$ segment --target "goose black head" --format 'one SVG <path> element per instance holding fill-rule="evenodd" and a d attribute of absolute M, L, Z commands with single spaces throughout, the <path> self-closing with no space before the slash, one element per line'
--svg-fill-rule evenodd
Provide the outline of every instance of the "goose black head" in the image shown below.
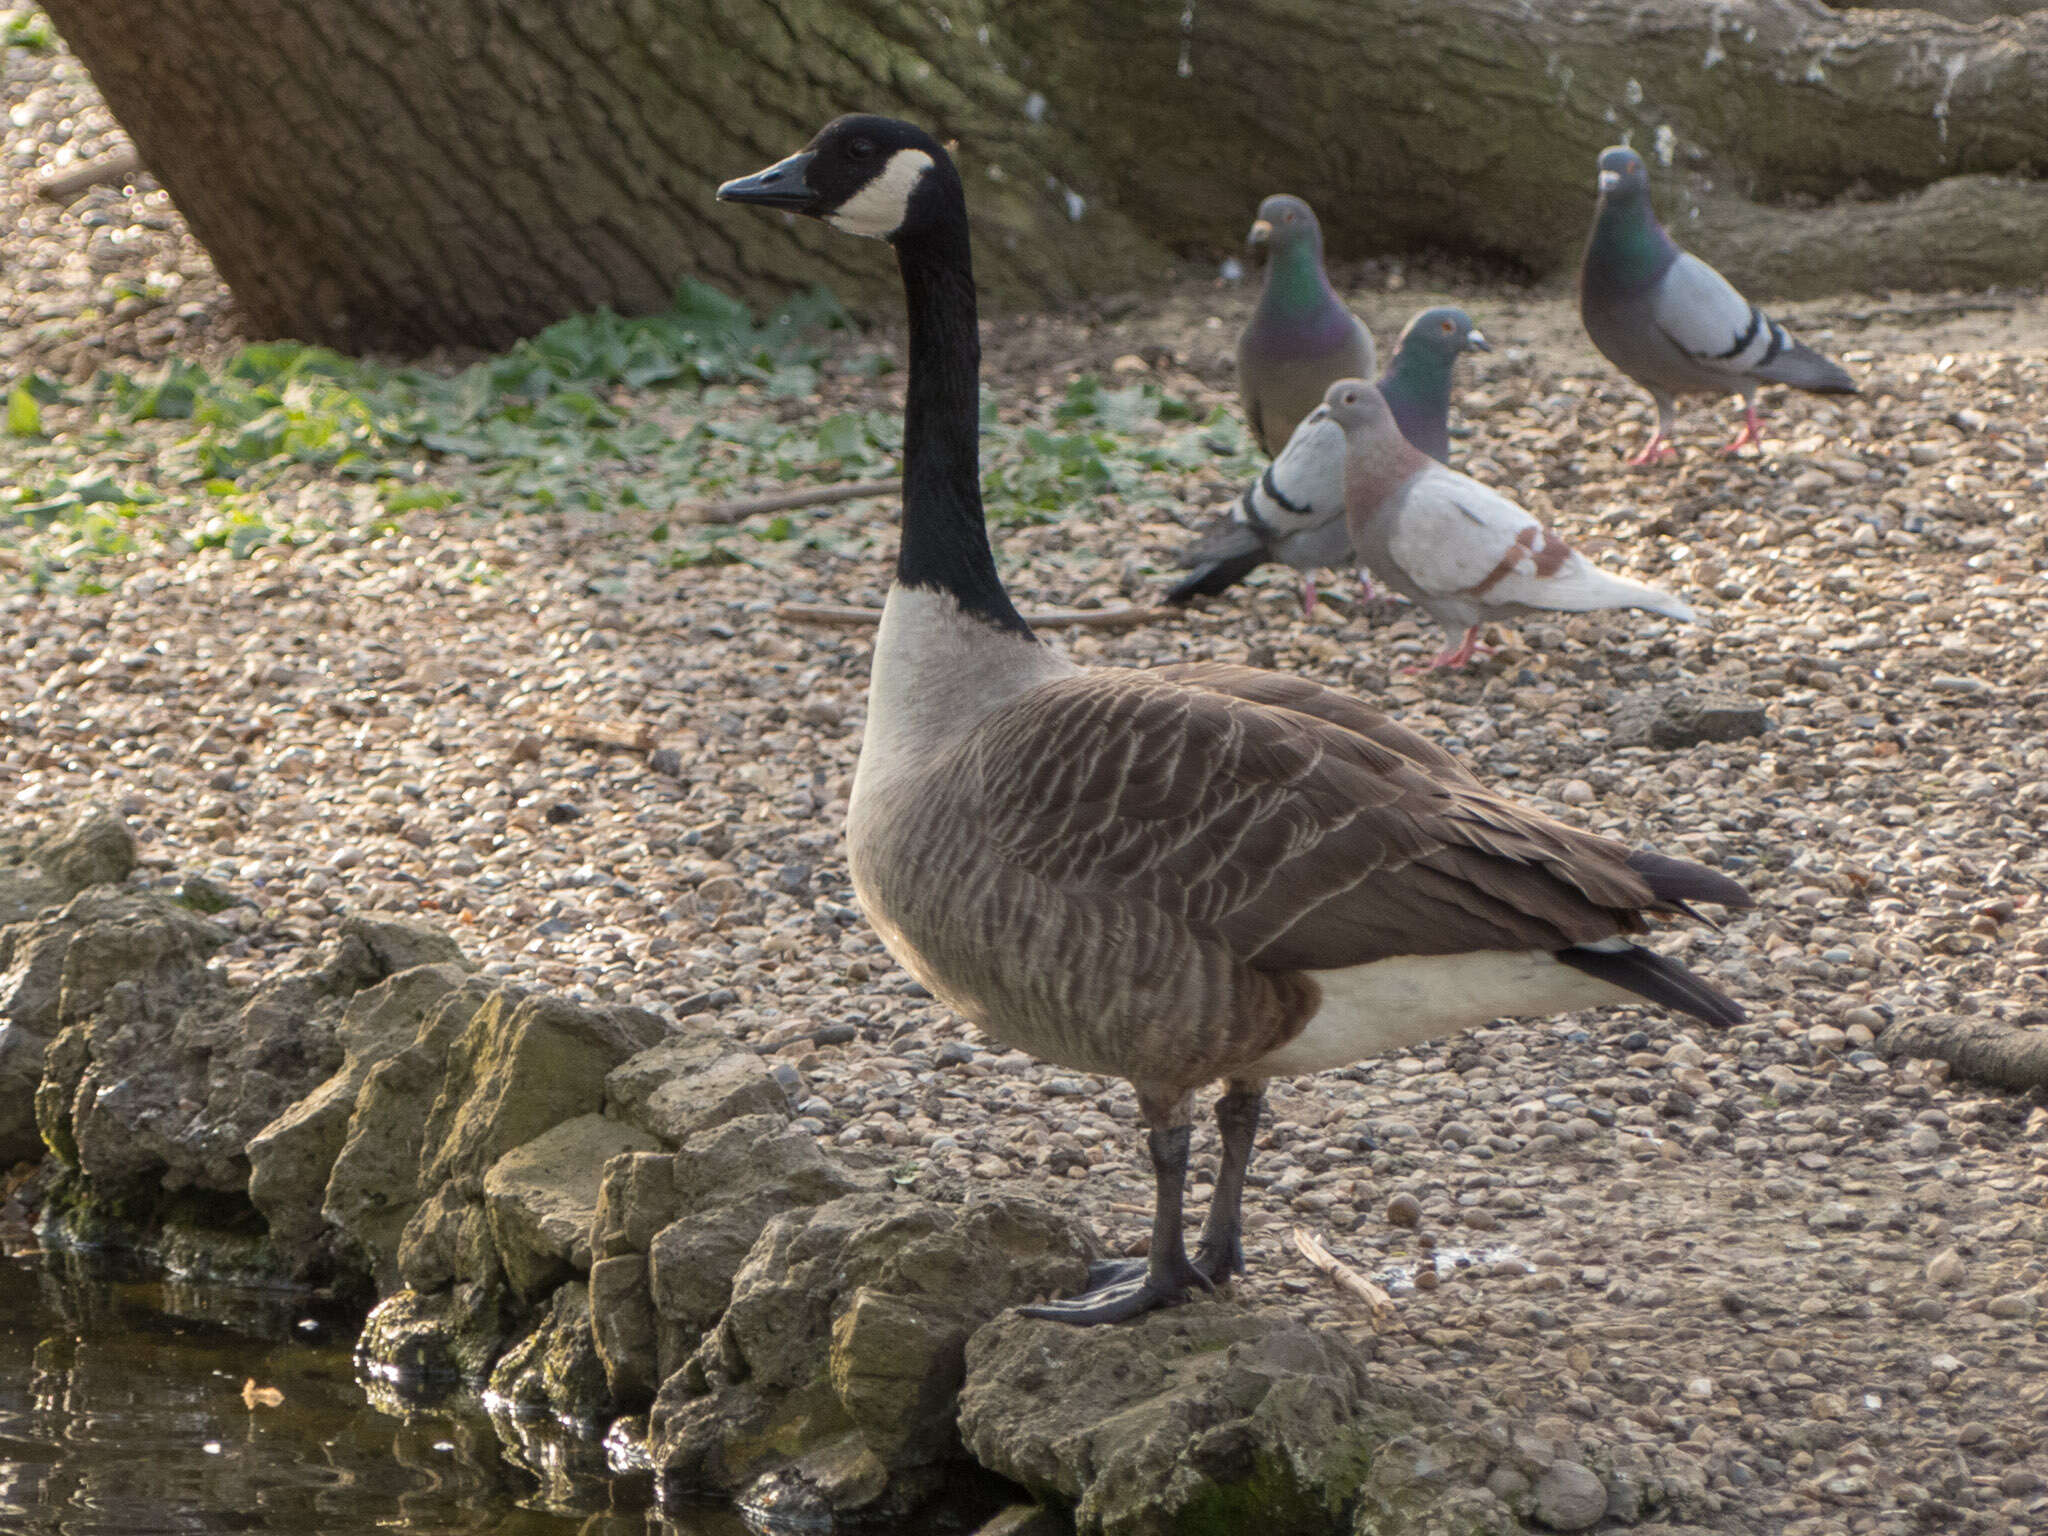
<path fill-rule="evenodd" d="M 1648 179 L 1646 165 L 1638 154 L 1625 146 L 1614 146 L 1603 151 L 1598 158 L 1598 189 L 1603 198 L 1620 195 L 1638 195 L 1648 191 Z"/>
<path fill-rule="evenodd" d="M 845 232 L 896 241 L 942 215 L 939 205 L 943 187 L 958 187 L 958 178 L 949 156 L 933 137 L 910 123 L 877 115 L 859 114 L 842 116 L 825 126 L 804 149 L 753 175 L 726 182 L 716 192 L 721 201 L 757 204 L 816 217 Z"/>
<path fill-rule="evenodd" d="M 1262 201 L 1248 235 L 1248 247 L 1270 246 L 1275 257 L 1306 242 L 1320 252 L 1321 245 L 1320 226 L 1310 206 L 1299 197 L 1276 193 Z"/>

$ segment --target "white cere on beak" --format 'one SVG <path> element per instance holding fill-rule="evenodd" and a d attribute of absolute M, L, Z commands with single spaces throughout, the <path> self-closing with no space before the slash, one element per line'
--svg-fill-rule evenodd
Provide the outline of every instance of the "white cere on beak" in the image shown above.
<path fill-rule="evenodd" d="M 1599 190 L 1603 192 L 1610 190 L 1619 185 L 1622 178 L 1618 171 L 1602 169 L 1598 175 L 1598 182 Z"/>
<path fill-rule="evenodd" d="M 826 218 L 836 228 L 847 233 L 878 238 L 888 238 L 902 226 L 909 201 L 922 177 L 933 168 L 932 156 L 918 149 L 901 149 L 892 154 L 883 169 Z"/>

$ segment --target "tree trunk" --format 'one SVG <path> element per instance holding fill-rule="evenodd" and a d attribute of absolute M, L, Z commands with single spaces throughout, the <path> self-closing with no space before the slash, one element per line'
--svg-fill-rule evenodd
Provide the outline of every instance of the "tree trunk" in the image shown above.
<path fill-rule="evenodd" d="M 442 343 L 500 344 L 579 308 L 658 308 L 686 275 L 758 297 L 822 278 L 854 302 L 883 293 L 893 276 L 874 253 L 808 225 L 715 206 L 712 186 L 789 151 L 839 110 L 900 112 L 960 141 L 988 289 L 1027 303 L 1127 288 L 1235 249 L 1258 199 L 1285 187 L 1313 200 L 1340 256 L 1431 248 L 1487 254 L 1544 274 L 1568 266 L 1584 236 L 1596 150 L 1625 136 L 1657 155 L 1660 209 L 1686 242 L 1763 291 L 2040 280 L 2048 185 L 2025 179 L 2048 164 L 2048 13 L 1969 25 L 1918 11 L 1832 11 L 1815 0 L 1156 0 L 969 0 L 943 8 L 897 0 L 597 0 L 46 0 L 47 7 L 261 332 L 405 351 Z"/>

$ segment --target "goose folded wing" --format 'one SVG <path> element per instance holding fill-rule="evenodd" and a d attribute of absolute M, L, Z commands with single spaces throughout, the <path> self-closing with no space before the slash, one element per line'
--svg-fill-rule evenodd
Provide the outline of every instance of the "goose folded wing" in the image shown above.
<path fill-rule="evenodd" d="M 1003 712 L 964 743 L 955 767 L 977 810 L 984 856 L 1071 892 L 1114 896 L 1164 911 L 1257 968 L 1274 971 L 1337 968 L 1389 957 L 1495 949 L 1559 949 L 1642 929 L 1641 911 L 1664 906 L 1628 862 L 1630 850 L 1490 795 L 1464 774 L 1436 773 L 1421 759 L 1331 720 L 1198 687 L 1120 675 L 1055 685 Z"/>

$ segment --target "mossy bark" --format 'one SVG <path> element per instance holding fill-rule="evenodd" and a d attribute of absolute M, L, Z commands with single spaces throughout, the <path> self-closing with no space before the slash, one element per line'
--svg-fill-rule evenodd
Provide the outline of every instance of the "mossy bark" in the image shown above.
<path fill-rule="evenodd" d="M 810 225 L 714 205 L 714 183 L 791 150 L 834 113 L 857 108 L 903 113 L 959 141 L 978 228 L 981 275 L 999 298 L 1035 302 L 1131 287 L 1234 247 L 1257 200 L 1283 186 L 1310 196 L 1343 255 L 1432 247 L 1490 254 L 1542 273 L 1568 264 L 1582 237 L 1594 152 L 1625 135 L 1660 154 L 1660 195 L 1669 221 L 1739 278 L 1758 238 L 1687 217 L 1700 195 L 1766 201 L 1900 195 L 1960 174 L 2028 177 L 2048 166 L 2048 13 L 1969 25 L 1920 11 L 1835 11 L 1806 0 L 1197 0 L 1191 5 L 1106 6 L 1090 0 L 973 0 L 938 8 L 897 0 L 639 0 L 571 7 L 534 0 L 353 0 L 48 0 L 47 8 L 232 286 L 252 329 L 362 349 L 503 343 L 579 308 L 656 308 L 687 275 L 758 297 L 822 278 L 855 302 L 884 293 L 894 276 L 874 252 Z M 1912 281 L 2039 280 L 2039 256 L 2010 241 L 1945 262 L 1937 209 L 1873 221 L 1854 207 L 1783 214 L 1793 237 L 1821 250 L 1860 240 L 1842 266 L 1781 263 L 1806 288 L 1883 268 L 1884 241 L 1913 241 Z M 2011 203 L 2042 240 L 2040 198 Z"/>

